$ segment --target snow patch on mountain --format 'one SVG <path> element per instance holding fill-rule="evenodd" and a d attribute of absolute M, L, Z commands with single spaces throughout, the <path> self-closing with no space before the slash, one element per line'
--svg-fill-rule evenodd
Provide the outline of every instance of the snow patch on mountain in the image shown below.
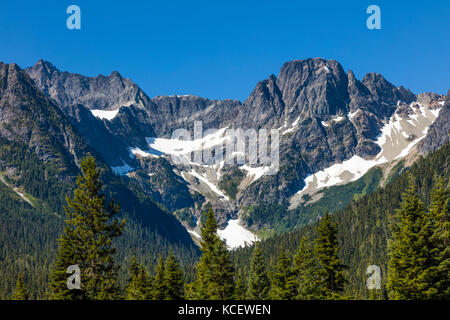
<path fill-rule="evenodd" d="M 114 118 L 115 118 L 118 113 L 119 109 L 113 110 L 102 110 L 94 109 L 89 111 L 96 117 L 101 119 L 105 119 L 110 121 Z"/>
<path fill-rule="evenodd" d="M 125 175 L 130 172 L 134 170 L 134 168 L 130 166 L 125 162 L 121 159 L 123 164 L 122 166 L 118 166 L 112 167 L 111 168 L 116 175 L 124 176 Z"/>
<path fill-rule="evenodd" d="M 290 200 L 290 210 L 301 204 L 303 195 L 315 193 L 321 189 L 354 181 L 360 178 L 375 166 L 383 164 L 393 160 L 400 159 L 408 155 L 417 143 L 425 137 L 429 127 L 438 116 L 440 109 L 433 110 L 425 107 L 416 102 L 412 102 L 409 107 L 413 113 L 404 116 L 394 113 L 389 120 L 383 127 L 379 136 L 375 142 L 380 146 L 381 150 L 373 159 L 364 159 L 356 155 L 340 163 L 336 163 L 329 167 L 314 173 L 305 178 L 305 186 L 294 195 Z M 357 112 L 352 113 L 347 116 L 351 119 Z M 332 120 L 337 121 L 343 120 L 339 117 Z M 322 122 L 322 125 L 328 126 L 326 123 Z"/>
<path fill-rule="evenodd" d="M 232 219 L 228 221 L 228 225 L 222 230 L 217 230 L 218 234 L 222 239 L 226 241 L 227 246 L 232 249 L 249 245 L 258 240 L 257 236 L 250 231 L 241 226 L 238 219 Z"/>
<path fill-rule="evenodd" d="M 191 161 L 191 154 L 196 151 L 200 152 L 203 150 L 212 148 L 221 145 L 230 138 L 230 137 L 225 134 L 227 127 L 215 131 L 215 133 L 211 133 L 200 139 L 190 140 L 171 139 L 159 138 L 145 138 L 150 148 L 149 153 L 158 156 L 162 154 L 170 155 L 177 158 L 186 163 L 192 164 L 196 164 Z"/>
<path fill-rule="evenodd" d="M 201 175 L 192 169 L 190 172 L 186 172 L 189 174 L 195 177 L 199 180 L 205 184 L 215 193 L 223 200 L 229 201 L 230 200 L 228 196 L 227 196 L 205 177 Z M 182 172 L 183 179 L 184 178 L 184 172 Z"/>
<path fill-rule="evenodd" d="M 247 185 L 249 185 L 254 182 L 261 178 L 264 175 L 270 170 L 270 166 L 254 167 L 252 167 L 245 165 L 241 166 L 238 168 L 247 172 L 247 177 L 248 177 L 250 181 L 247 182 Z"/>

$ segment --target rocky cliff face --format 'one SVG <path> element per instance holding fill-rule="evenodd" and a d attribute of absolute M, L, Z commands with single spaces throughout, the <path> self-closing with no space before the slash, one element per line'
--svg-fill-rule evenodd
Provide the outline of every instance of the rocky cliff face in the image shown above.
<path fill-rule="evenodd" d="M 32 79 L 15 64 L 6 64 L 0 63 L 0 136 L 9 140 L 19 142 L 29 146 L 30 150 L 34 151 L 42 161 L 55 161 L 60 165 L 69 159 L 71 162 L 78 163 L 80 157 L 88 148 L 86 144 L 77 134 L 75 129 L 53 101 L 35 86 Z"/>
<path fill-rule="evenodd" d="M 422 104 L 427 105 L 433 108 L 437 109 L 442 108 L 436 121 L 430 126 L 426 136 L 418 145 L 418 149 L 421 154 L 425 155 L 432 151 L 436 150 L 441 146 L 445 144 L 450 142 L 450 90 L 449 90 L 445 99 L 445 102 L 439 102 L 440 96 L 435 94 L 427 94 L 419 95 L 419 100 Z"/>

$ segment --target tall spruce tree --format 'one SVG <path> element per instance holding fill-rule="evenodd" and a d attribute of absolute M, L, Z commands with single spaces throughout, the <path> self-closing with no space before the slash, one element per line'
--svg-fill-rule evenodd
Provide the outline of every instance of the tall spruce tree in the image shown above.
<path fill-rule="evenodd" d="M 14 293 L 11 297 L 12 300 L 28 300 L 28 295 L 25 288 L 25 284 L 24 283 L 22 274 L 19 271 L 19 273 L 17 281 L 16 288 Z"/>
<path fill-rule="evenodd" d="M 326 212 L 317 229 L 318 237 L 315 242 L 314 250 L 318 265 L 317 275 L 318 277 L 318 284 L 317 289 L 320 298 L 327 299 L 337 299 L 342 298 L 344 287 L 347 281 L 345 277 L 345 269 L 347 268 L 341 261 L 339 257 L 339 245 L 337 239 L 337 223 L 333 223 L 328 212 Z"/>
<path fill-rule="evenodd" d="M 119 297 L 119 289 L 117 283 L 117 274 L 118 268 L 114 262 L 113 256 L 116 250 L 112 244 L 113 239 L 121 235 L 125 224 L 125 220 L 119 222 L 114 218 L 118 213 L 120 208 L 112 201 L 106 206 L 106 198 L 101 192 L 102 184 L 100 180 L 100 172 L 96 166 L 94 157 L 90 156 L 81 161 L 82 174 L 78 176 L 76 183 L 77 187 L 74 192 L 74 198 L 66 198 L 67 204 L 64 208 L 67 218 L 64 233 L 58 241 L 58 253 L 50 277 L 50 299 L 114 299 Z M 81 289 L 75 289 L 69 290 L 67 286 L 67 268 L 72 265 L 78 265 L 81 272 Z"/>
<path fill-rule="evenodd" d="M 317 289 L 319 285 L 318 268 L 313 252 L 312 241 L 303 237 L 301 240 L 299 248 L 297 252 L 294 257 L 294 271 L 296 275 L 298 284 L 297 295 L 296 299 L 303 300 L 317 299 L 320 295 Z"/>
<path fill-rule="evenodd" d="M 158 263 L 156 269 L 156 273 L 153 284 L 153 298 L 156 300 L 164 300 L 168 298 L 167 291 L 167 284 L 165 276 L 165 264 L 162 255 L 160 255 L 158 261 Z"/>
<path fill-rule="evenodd" d="M 433 262 L 432 260 L 430 287 L 428 291 L 428 297 L 432 299 L 450 299 L 450 225 L 449 202 L 449 190 L 448 185 L 442 177 L 435 179 L 436 183 L 431 193 L 431 202 L 429 207 L 428 224 L 432 226 L 432 234 L 431 239 Z"/>
<path fill-rule="evenodd" d="M 172 251 L 170 251 L 165 263 L 165 267 L 164 276 L 166 285 L 167 299 L 172 300 L 180 300 L 184 298 L 184 283 L 182 273 L 177 262 L 175 257 Z"/>
<path fill-rule="evenodd" d="M 152 288 L 151 277 L 141 264 L 137 260 L 135 256 L 133 256 L 130 263 L 129 270 L 130 277 L 128 281 L 128 285 L 126 291 L 126 300 L 148 300 L 152 299 Z"/>
<path fill-rule="evenodd" d="M 428 222 L 431 215 L 427 215 L 425 206 L 419 198 L 417 192 L 417 187 L 413 176 L 409 174 L 409 186 L 402 196 L 402 201 L 395 217 L 397 221 L 393 224 L 392 239 L 389 243 L 389 255 L 387 287 L 388 293 L 390 299 L 424 299 L 428 298 L 433 294 L 431 286 L 431 281 L 433 273 L 432 248 L 431 240 L 432 231 Z"/>
<path fill-rule="evenodd" d="M 270 285 L 270 279 L 266 269 L 260 242 L 256 242 L 253 254 L 250 265 L 250 273 L 248 283 L 248 287 L 247 298 L 251 300 L 263 300 L 268 299 L 269 295 Z"/>
<path fill-rule="evenodd" d="M 282 248 L 278 258 L 277 264 L 273 273 L 271 282 L 272 286 L 270 292 L 270 298 L 276 300 L 294 300 L 297 295 L 297 289 L 298 285 L 294 271 L 292 265 L 291 260 L 283 248 Z"/>
<path fill-rule="evenodd" d="M 194 284 L 193 289 L 196 299 L 205 300 L 205 299 L 224 300 L 233 299 L 234 283 L 234 269 L 231 263 L 229 254 L 225 242 L 218 237 L 217 232 L 217 224 L 211 205 L 204 221 L 201 227 L 201 241 L 200 243 L 202 254 L 197 265 L 197 278 Z"/>

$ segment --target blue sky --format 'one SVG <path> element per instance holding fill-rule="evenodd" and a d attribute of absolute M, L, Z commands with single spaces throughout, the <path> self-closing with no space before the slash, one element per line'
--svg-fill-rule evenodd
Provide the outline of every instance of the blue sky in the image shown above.
<path fill-rule="evenodd" d="M 219 99 L 227 98 L 243 100 L 250 94 L 257 82 L 265 79 L 271 74 L 278 74 L 283 63 L 291 60 L 318 57 L 340 61 L 345 70 L 352 69 L 359 79 L 367 72 L 379 72 L 395 85 L 404 85 L 417 93 L 428 91 L 446 93 L 450 86 L 450 0 L 435 1 L 278 1 L 253 0 L 201 1 L 80 1 L 16 1 L 0 0 L 0 62 L 15 62 L 24 68 L 34 64 L 40 58 L 50 61 L 60 69 L 92 76 L 108 74 L 115 70 L 139 84 L 149 96 L 172 94 L 190 94 Z M 66 9 L 71 3 L 81 7 L 81 30 L 67 30 L 66 25 Z M 369 30 L 366 26 L 366 9 L 371 3 L 381 7 L 381 30 Z"/>

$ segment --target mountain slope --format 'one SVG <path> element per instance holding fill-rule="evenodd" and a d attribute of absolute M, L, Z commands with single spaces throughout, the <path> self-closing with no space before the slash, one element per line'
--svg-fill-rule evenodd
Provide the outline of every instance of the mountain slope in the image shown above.
<path fill-rule="evenodd" d="M 90 153 L 96 156 L 104 186 L 104 192 L 108 198 L 112 197 L 121 204 L 121 215 L 128 219 L 124 236 L 117 242 L 119 262 L 125 260 L 134 252 L 139 254 L 144 261 L 153 261 L 159 253 L 166 253 L 170 246 L 185 265 L 189 266 L 198 255 L 198 251 L 187 232 L 172 214 L 161 208 L 148 198 L 137 182 L 124 177 L 116 176 L 78 132 L 56 103 L 39 90 L 29 76 L 16 65 L 12 64 L 8 65 L 0 63 L 0 199 L 0 214 L 2 227 L 0 243 L 0 255 L 1 295 L 9 295 L 14 285 L 19 271 L 29 274 L 37 279 L 36 286 L 32 291 L 33 297 L 42 297 L 45 291 L 47 279 L 43 276 L 51 263 L 55 252 L 56 239 L 62 231 L 63 223 L 63 208 L 65 197 L 73 191 L 76 177 L 80 172 L 78 165 L 81 158 Z"/>

